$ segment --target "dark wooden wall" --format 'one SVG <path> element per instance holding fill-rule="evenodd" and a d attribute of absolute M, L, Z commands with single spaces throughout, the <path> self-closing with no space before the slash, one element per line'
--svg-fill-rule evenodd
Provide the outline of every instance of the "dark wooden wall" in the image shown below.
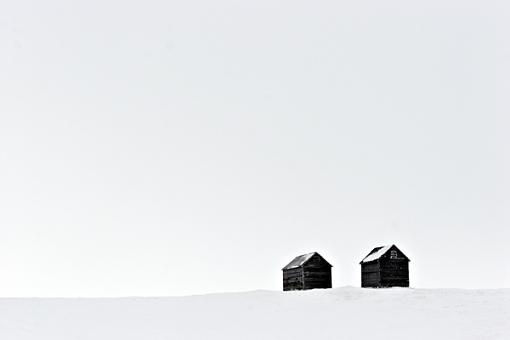
<path fill-rule="evenodd" d="M 372 262 L 366 263 L 362 263 L 361 269 L 362 273 L 362 279 L 361 286 L 364 287 L 379 287 L 380 283 L 380 276 L 379 263 L 376 261 Z"/>
<path fill-rule="evenodd" d="M 391 259 L 381 259 L 380 263 L 381 271 L 380 269 L 381 278 L 380 287 L 409 287 L 409 268 L 407 259 Z"/>
<path fill-rule="evenodd" d="M 327 288 L 331 288 L 332 284 L 331 267 L 321 256 L 315 255 L 309 260 L 305 263 L 304 268 L 304 289 Z"/>
<path fill-rule="evenodd" d="M 331 267 L 304 267 L 304 289 L 329 288 L 333 287 L 332 286 Z"/>
<path fill-rule="evenodd" d="M 295 268 L 284 270 L 283 273 L 283 289 L 284 291 L 293 290 L 300 290 L 304 289 L 303 280 L 303 268 L 301 267 L 297 267 L 299 268 Z"/>

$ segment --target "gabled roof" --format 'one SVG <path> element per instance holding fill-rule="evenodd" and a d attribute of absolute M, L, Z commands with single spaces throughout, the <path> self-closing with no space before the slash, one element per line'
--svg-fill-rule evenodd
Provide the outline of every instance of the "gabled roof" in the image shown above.
<path fill-rule="evenodd" d="M 298 256 L 292 260 L 289 264 L 285 266 L 282 270 L 297 268 L 302 266 L 308 261 L 315 255 L 317 255 L 321 257 L 328 265 L 332 267 L 332 265 L 327 262 L 320 254 L 316 252 L 311 252 L 313 253 L 310 253 Z"/>
<path fill-rule="evenodd" d="M 360 263 L 366 263 L 378 260 L 392 248 L 396 248 L 409 262 L 409 258 L 399 249 L 394 245 L 385 245 L 387 246 L 382 246 L 374 248 Z"/>

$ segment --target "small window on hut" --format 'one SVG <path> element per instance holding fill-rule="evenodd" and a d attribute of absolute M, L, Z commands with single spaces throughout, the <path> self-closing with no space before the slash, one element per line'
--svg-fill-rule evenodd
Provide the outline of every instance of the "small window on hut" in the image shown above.
<path fill-rule="evenodd" d="M 392 250 L 390 255 L 390 259 L 397 259 L 397 251 L 393 250 Z"/>

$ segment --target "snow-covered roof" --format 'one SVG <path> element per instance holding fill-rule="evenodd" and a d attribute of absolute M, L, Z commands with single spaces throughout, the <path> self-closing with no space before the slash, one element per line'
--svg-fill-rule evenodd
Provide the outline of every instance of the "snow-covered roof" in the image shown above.
<path fill-rule="evenodd" d="M 388 246 L 376 247 L 360 262 L 363 263 L 374 261 L 378 259 L 386 253 L 393 245 L 386 245 Z"/>
<path fill-rule="evenodd" d="M 313 255 L 318 254 L 315 252 L 311 252 L 313 253 L 310 253 L 298 256 L 295 258 L 287 265 L 282 269 L 286 270 L 284 269 L 290 269 L 300 267 L 310 259 Z"/>
<path fill-rule="evenodd" d="M 333 267 L 330 263 L 323 258 L 319 253 L 315 252 L 311 252 L 311 253 L 306 254 L 295 257 L 290 263 L 285 266 L 282 270 L 297 268 L 302 266 L 307 262 L 314 256 L 317 255 L 324 263 L 326 265 Z"/>
<path fill-rule="evenodd" d="M 409 261 L 409 258 L 399 249 L 394 245 L 387 245 L 385 246 L 377 247 L 372 250 L 360 263 L 366 263 L 380 259 L 383 255 L 387 253 L 391 248 L 397 249 L 402 256 Z"/>

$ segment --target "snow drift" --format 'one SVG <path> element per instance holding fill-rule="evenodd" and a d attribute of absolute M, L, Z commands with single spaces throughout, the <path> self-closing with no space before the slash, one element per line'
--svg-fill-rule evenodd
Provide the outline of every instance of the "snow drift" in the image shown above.
<path fill-rule="evenodd" d="M 229 293 L 182 297 L 142 298 L 49 299 L 29 298 L 0 299 L 0 340 L 50 339 L 55 340 L 87 339 L 100 340 L 158 339 L 199 340 L 213 339 L 230 340 L 255 339 L 290 339 L 294 340 L 309 339 L 406 339 L 510 339 L 510 289 L 492 290 L 422 289 L 386 289 L 378 290 L 347 287 L 327 290 L 318 290 L 302 292 L 288 292 L 258 291 L 242 293 Z"/>

